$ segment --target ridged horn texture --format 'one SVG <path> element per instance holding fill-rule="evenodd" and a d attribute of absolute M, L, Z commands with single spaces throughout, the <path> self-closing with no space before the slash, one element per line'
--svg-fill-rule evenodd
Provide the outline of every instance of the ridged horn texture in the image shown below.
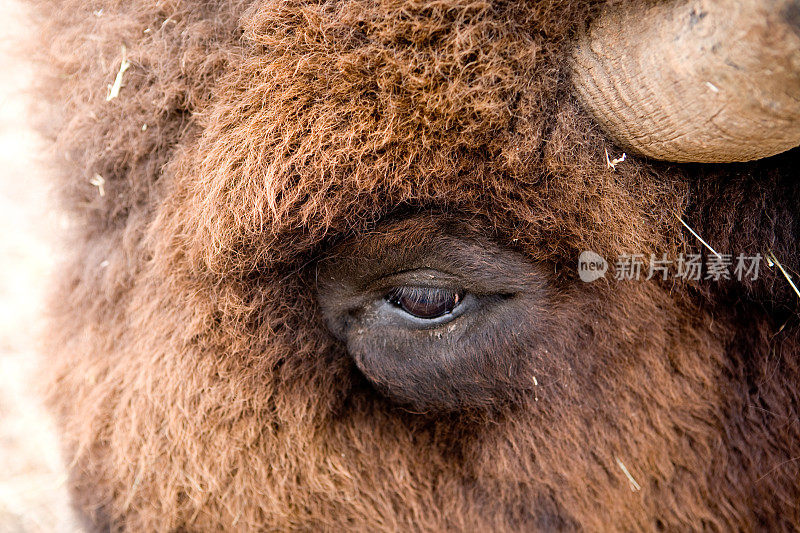
<path fill-rule="evenodd" d="M 580 100 L 609 136 L 626 149 L 644 156 L 667 161 L 716 163 L 754 160 L 774 155 L 800 145 L 800 0 L 686 0 L 652 5 L 616 5 L 603 12 L 578 39 L 572 58 L 573 83 Z"/>

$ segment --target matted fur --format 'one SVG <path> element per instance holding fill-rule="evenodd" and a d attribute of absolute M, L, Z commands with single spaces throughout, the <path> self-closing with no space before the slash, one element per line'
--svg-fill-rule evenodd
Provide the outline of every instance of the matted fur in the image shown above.
<path fill-rule="evenodd" d="M 102 1 L 37 1 L 54 76 L 46 88 L 56 117 L 51 123 L 62 168 L 63 202 L 75 221 L 72 262 L 64 267 L 52 307 L 50 402 L 60 418 L 77 505 L 95 525 L 130 530 L 362 529 L 366 530 L 653 529 L 790 527 L 800 524 L 797 301 L 773 271 L 753 285 L 583 284 L 575 279 L 575 258 L 585 248 L 613 258 L 622 253 L 675 253 L 697 244 L 679 228 L 677 213 L 733 253 L 772 250 L 789 266 L 797 269 L 798 185 L 790 170 L 799 162 L 796 152 L 756 164 L 706 167 L 657 164 L 630 158 L 615 171 L 606 167 L 604 150 L 616 151 L 575 104 L 563 66 L 570 39 L 605 4 L 601 1 L 555 0 L 546 2 L 365 0 L 313 1 Z M 543 378 L 542 396 L 479 419 L 411 414 L 390 404 L 365 383 L 342 347 L 326 331 L 315 297 L 315 262 L 336 244 L 381 228 L 384 221 L 421 215 L 469 218 L 487 237 L 547 267 L 558 296 L 552 311 L 564 322 L 563 338 L 553 339 L 562 380 Z M 104 98 L 120 64 L 122 44 L 131 63 L 118 99 Z M 623 463 L 642 487 L 633 492 L 618 463 Z M 105 179 L 104 197 L 89 181 L 97 173 Z"/>

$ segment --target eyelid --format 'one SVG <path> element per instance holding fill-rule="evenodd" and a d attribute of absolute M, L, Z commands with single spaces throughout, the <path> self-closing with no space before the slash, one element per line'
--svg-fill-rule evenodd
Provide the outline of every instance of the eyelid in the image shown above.
<path fill-rule="evenodd" d="M 364 289 L 371 292 L 384 292 L 400 286 L 408 286 L 427 287 L 441 289 L 448 289 L 456 291 L 469 290 L 469 288 L 464 286 L 463 280 L 452 274 L 428 268 L 419 268 L 393 273 L 370 282 Z"/>

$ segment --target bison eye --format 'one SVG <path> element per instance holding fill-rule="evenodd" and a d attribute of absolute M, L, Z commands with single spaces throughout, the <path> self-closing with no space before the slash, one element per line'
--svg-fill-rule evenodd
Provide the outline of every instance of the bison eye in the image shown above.
<path fill-rule="evenodd" d="M 453 290 L 433 287 L 424 287 L 402 286 L 391 290 L 386 298 L 390 302 L 412 316 L 423 319 L 435 319 L 451 313 L 463 299 L 462 293 Z"/>
<path fill-rule="evenodd" d="M 320 259 L 315 274 L 319 306 L 330 332 L 343 343 L 353 363 L 374 388 L 392 401 L 411 408 L 416 412 L 428 412 L 482 409 L 520 400 L 532 394 L 534 365 L 541 378 L 548 365 L 560 365 L 560 359 L 550 356 L 549 339 L 562 339 L 563 321 L 554 320 L 555 306 L 548 267 L 529 262 L 526 258 L 481 236 L 475 228 L 454 221 L 418 217 L 388 224 L 339 244 Z"/>

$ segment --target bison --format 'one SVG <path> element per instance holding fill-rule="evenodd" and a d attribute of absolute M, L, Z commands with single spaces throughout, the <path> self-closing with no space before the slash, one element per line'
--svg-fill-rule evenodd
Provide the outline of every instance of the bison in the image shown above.
<path fill-rule="evenodd" d="M 793 284 L 800 266 L 800 180 L 800 15 L 798 0 L 130 0 L 35 0 L 41 32 L 46 133 L 53 140 L 61 202 L 73 222 L 64 238 L 69 253 L 49 305 L 47 397 L 59 423 L 76 506 L 92 529 L 144 531 L 297 530 L 437 531 L 620 530 L 793 530 L 800 526 L 800 301 Z M 734 276 L 736 256 L 764 259 L 758 272 Z M 697 276 L 680 276 L 676 265 L 690 256 L 701 261 Z M 583 280 L 577 261 L 585 253 L 595 262 L 594 282 Z M 625 276 L 623 257 L 641 257 L 642 277 Z"/>

